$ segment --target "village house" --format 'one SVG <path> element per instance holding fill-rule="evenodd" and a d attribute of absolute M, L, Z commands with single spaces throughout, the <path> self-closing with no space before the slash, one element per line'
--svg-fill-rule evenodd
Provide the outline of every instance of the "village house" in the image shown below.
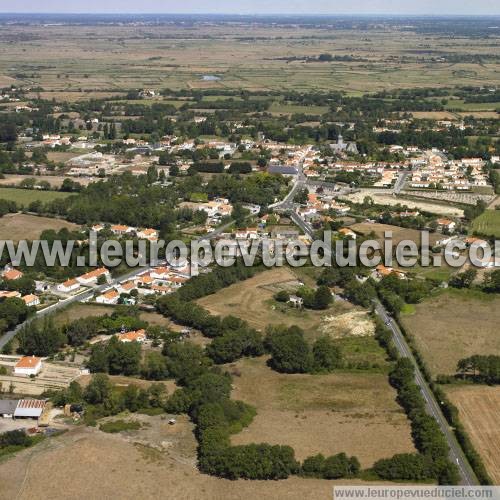
<path fill-rule="evenodd" d="M 3 279 L 12 281 L 17 280 L 23 277 L 23 273 L 20 271 L 16 269 L 7 269 L 9 270 L 5 270 L 2 274 Z"/>
<path fill-rule="evenodd" d="M 150 276 L 152 279 L 159 280 L 164 280 L 168 278 L 171 274 L 171 270 L 167 267 L 159 267 L 154 269 L 150 272 Z"/>
<path fill-rule="evenodd" d="M 445 218 L 441 218 L 436 220 L 438 230 L 443 231 L 447 231 L 448 233 L 452 233 L 455 231 L 456 227 L 456 223 L 453 221 L 449 219 Z"/>
<path fill-rule="evenodd" d="M 125 343 L 136 342 L 143 343 L 147 338 L 146 333 L 144 329 L 140 330 L 122 333 L 120 333 L 116 335 L 119 341 Z"/>
<path fill-rule="evenodd" d="M 78 279 L 70 279 L 66 281 L 57 285 L 57 291 L 65 293 L 70 293 L 79 289 L 80 287 L 80 283 L 76 280 Z"/>
<path fill-rule="evenodd" d="M 395 269 L 391 267 L 387 267 L 383 264 L 379 264 L 375 269 L 375 274 L 378 279 L 382 279 L 383 278 L 390 275 L 394 275 L 398 277 L 400 279 L 406 279 L 406 273 L 402 271 L 398 270 Z"/>
<path fill-rule="evenodd" d="M 167 286 L 162 285 L 158 284 L 153 284 L 150 288 L 150 292 L 156 294 L 160 295 L 164 295 L 169 294 L 173 292 L 173 289 Z"/>
<path fill-rule="evenodd" d="M 137 288 L 133 281 L 129 281 L 124 283 L 120 283 L 117 287 L 117 291 L 120 293 L 131 294 L 129 293 Z"/>
<path fill-rule="evenodd" d="M 31 294 L 28 295 L 24 296 L 23 295 L 22 299 L 28 307 L 34 307 L 40 304 L 40 300 L 38 296 Z"/>
<path fill-rule="evenodd" d="M 88 285 L 86 286 L 97 284 L 99 277 L 103 276 L 108 283 L 111 277 L 109 271 L 103 267 L 89 272 L 76 278 L 77 281 L 82 285 Z"/>
<path fill-rule="evenodd" d="M 237 239 L 250 239 L 255 240 L 259 238 L 258 229 L 256 228 L 245 228 L 247 229 L 242 229 L 236 230 L 234 234 L 236 240 Z"/>
<path fill-rule="evenodd" d="M 342 237 L 346 238 L 350 238 L 356 241 L 357 235 L 355 232 L 348 228 L 340 228 L 338 231 L 338 232 Z"/>
<path fill-rule="evenodd" d="M 143 229 L 138 231 L 136 236 L 140 239 L 146 239 L 150 241 L 154 241 L 158 240 L 159 234 L 157 230 L 147 228 L 149 229 Z"/>
<path fill-rule="evenodd" d="M 113 234 L 121 236 L 122 235 L 129 234 L 135 231 L 135 228 L 124 225 L 113 225 L 109 228 Z"/>
<path fill-rule="evenodd" d="M 101 304 L 110 305 L 116 305 L 118 302 L 120 295 L 117 290 L 110 290 L 110 291 L 103 293 L 105 294 L 100 295 L 96 298 L 96 302 Z"/>
<path fill-rule="evenodd" d="M 42 359 L 34 356 L 25 356 L 20 359 L 14 366 L 14 375 L 31 376 L 35 376 L 41 371 L 42 367 Z"/>

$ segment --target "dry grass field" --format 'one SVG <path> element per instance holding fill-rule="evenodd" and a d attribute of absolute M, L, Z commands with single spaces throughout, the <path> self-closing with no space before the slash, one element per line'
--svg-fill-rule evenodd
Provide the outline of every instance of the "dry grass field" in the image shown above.
<path fill-rule="evenodd" d="M 375 235 L 375 238 L 382 243 L 384 239 L 384 234 L 391 231 L 392 235 L 393 244 L 396 245 L 403 240 L 411 240 L 419 245 L 421 238 L 420 230 L 409 229 L 391 225 L 374 223 L 368 223 L 364 222 L 351 225 L 350 228 L 355 231 L 363 235 L 367 235 L 374 231 Z M 431 245 L 441 238 L 440 234 L 435 233 L 429 235 L 429 240 Z"/>
<path fill-rule="evenodd" d="M 441 374 L 454 374 L 458 360 L 474 354 L 495 354 L 500 355 L 500 339 L 498 327 L 500 323 L 500 298 L 472 292 L 450 289 L 417 305 L 413 314 L 402 316 L 402 322 L 407 331 L 414 336 L 419 350 L 434 375 Z"/>
<path fill-rule="evenodd" d="M 54 317 L 56 323 L 61 325 L 64 324 L 69 323 L 78 319 L 94 316 L 101 316 L 107 314 L 112 314 L 113 310 L 113 306 L 91 304 L 75 303 L 68 307 L 57 312 Z"/>
<path fill-rule="evenodd" d="M 159 89 L 200 88 L 243 88 L 251 90 L 273 90 L 286 88 L 291 90 L 316 89 L 344 90 L 352 94 L 389 88 L 424 87 L 497 84 L 498 78 L 498 64 L 495 60 L 478 63 L 439 63 L 421 59 L 419 52 L 432 45 L 434 53 L 490 54 L 493 48 L 488 38 L 450 37 L 437 33 L 420 34 L 406 29 L 403 37 L 400 30 L 382 26 L 368 31 L 338 28 L 334 30 L 318 27 L 305 29 L 298 26 L 246 26 L 235 23 L 234 25 L 102 26 L 4 26 L 2 36 L 10 42 L 0 46 L 0 81 L 7 85 L 23 83 L 43 87 L 42 98 L 74 101 L 86 98 L 89 90 L 96 98 L 117 94 L 125 89 L 146 87 Z M 323 52 L 336 56 L 353 56 L 358 60 L 325 63 L 283 60 L 287 57 L 316 57 Z M 217 75 L 221 80 L 204 82 L 203 75 Z"/>
<path fill-rule="evenodd" d="M 14 186 L 18 185 L 23 180 L 27 178 L 32 178 L 35 176 L 31 175 L 9 174 L 5 174 L 5 178 L 0 179 L 0 186 Z M 62 176 L 42 175 L 40 176 L 36 176 L 35 178 L 37 182 L 44 181 L 48 182 L 54 190 L 60 187 L 66 177 Z M 77 182 L 83 185 L 88 185 L 92 181 L 88 178 L 79 178 Z M 55 155 L 68 155 L 68 153 L 48 153 L 48 156 L 52 154 Z M 71 154 L 72 157 L 76 155 Z M 61 159 L 56 161 L 62 161 Z"/>
<path fill-rule="evenodd" d="M 245 320 L 256 329 L 263 330 L 269 325 L 283 324 L 289 326 L 296 325 L 303 328 L 309 338 L 328 333 L 328 324 L 331 316 L 338 316 L 353 310 L 353 306 L 344 301 L 335 303 L 326 311 L 298 310 L 286 305 L 277 303 L 273 299 L 274 294 L 281 289 L 287 289 L 292 291 L 298 287 L 300 282 L 290 268 L 285 267 L 281 268 L 275 268 L 262 272 L 252 278 L 221 290 L 215 294 L 207 296 L 196 301 L 214 315 L 226 316 L 231 315 L 237 316 Z M 360 318 L 362 322 L 366 318 Z"/>
<path fill-rule="evenodd" d="M 35 216 L 26 214 L 17 213 L 15 214 L 8 214 L 0 219 L 0 239 L 5 240 L 12 240 L 17 241 L 23 239 L 35 239 L 39 237 L 43 230 L 51 229 L 56 230 L 64 228 L 71 230 L 76 230 L 79 226 L 75 224 L 59 219 Z"/>
<path fill-rule="evenodd" d="M 469 435 L 475 448 L 481 456 L 488 472 L 493 480 L 494 484 L 500 484 L 500 427 L 498 423 L 498 417 L 500 413 L 500 387 L 473 386 L 451 387 L 446 387 L 447 394 L 459 411 L 459 416 Z"/>
<path fill-rule="evenodd" d="M 251 425 L 232 438 L 233 444 L 248 444 L 254 442 L 268 442 L 272 444 L 287 444 L 293 447 L 299 460 L 320 452 L 326 455 L 342 452 L 359 457 L 362 467 L 369 467 L 378 459 L 392 456 L 393 454 L 414 451 L 407 418 L 395 400 L 396 392 L 389 386 L 386 374 L 357 372 L 349 373 L 337 373 L 325 375 L 280 374 L 267 367 L 264 358 L 241 360 L 227 369 L 241 375 L 234 377 L 232 397 L 254 405 L 257 409 L 257 415 Z"/>
<path fill-rule="evenodd" d="M 200 474 L 194 465 L 196 443 L 191 424 L 180 419 L 176 436 L 172 427 L 161 428 L 156 435 L 161 437 L 152 446 L 141 442 L 149 439 L 150 429 L 146 428 L 135 433 L 108 434 L 93 428 L 79 426 L 60 436 L 46 440 L 39 445 L 18 454 L 0 465 L 0 497 L 5 498 L 51 500 L 57 498 L 72 500 L 94 499 L 129 500 L 156 498 L 171 498 L 186 500 L 203 498 L 209 500 L 221 499 L 242 500 L 257 498 L 264 500 L 316 500 L 320 498 L 331 498 L 334 481 L 293 477 L 283 481 L 235 481 L 223 480 Z M 367 484 L 360 481 L 340 480 L 339 484 Z M 165 442 L 166 448 L 160 451 L 157 446 Z"/>

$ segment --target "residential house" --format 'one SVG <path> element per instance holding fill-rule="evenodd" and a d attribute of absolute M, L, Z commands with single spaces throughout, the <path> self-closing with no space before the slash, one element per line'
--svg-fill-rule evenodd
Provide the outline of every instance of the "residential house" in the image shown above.
<path fill-rule="evenodd" d="M 96 298 L 96 302 L 101 304 L 112 305 L 116 305 L 118 302 L 120 295 L 117 290 L 111 290 L 109 291 L 104 293 Z"/>
<path fill-rule="evenodd" d="M 3 279 L 12 281 L 17 280 L 23 277 L 23 273 L 20 271 L 16 269 L 7 269 L 9 270 L 5 270 L 2 274 Z"/>
<path fill-rule="evenodd" d="M 89 272 L 76 278 L 78 282 L 82 285 L 87 285 L 87 286 L 91 285 L 96 284 L 100 276 L 104 276 L 108 283 L 111 277 L 109 271 L 103 267 Z"/>
<path fill-rule="evenodd" d="M 146 333 L 144 329 L 123 333 L 117 334 L 117 337 L 120 342 L 128 343 L 132 342 L 136 342 L 143 343 L 147 338 Z"/>
<path fill-rule="evenodd" d="M 159 234 L 157 230 L 147 228 L 149 229 L 143 229 L 138 231 L 136 236 L 140 239 L 146 239 L 150 241 L 154 241 L 158 240 Z"/>
<path fill-rule="evenodd" d="M 449 219 L 445 218 L 441 218 L 436 220 L 438 227 L 438 229 L 442 231 L 444 230 L 448 232 L 448 233 L 452 233 L 455 231 L 456 227 L 456 223 L 453 221 Z"/>
<path fill-rule="evenodd" d="M 356 240 L 357 236 L 357 234 L 352 230 L 348 228 L 340 228 L 338 231 L 338 232 L 342 237 L 349 238 Z"/>
<path fill-rule="evenodd" d="M 42 367 L 42 359 L 34 356 L 25 356 L 20 359 L 14 366 L 14 374 L 16 375 L 35 376 L 41 371 Z"/>
<path fill-rule="evenodd" d="M 28 294 L 30 295 L 23 296 L 22 299 L 28 307 L 34 307 L 40 304 L 40 300 L 38 296 L 32 294 Z"/>
<path fill-rule="evenodd" d="M 135 231 L 135 228 L 124 225 L 112 225 L 110 228 L 111 232 L 116 235 L 121 236 L 127 234 L 129 234 Z"/>
<path fill-rule="evenodd" d="M 70 293 L 79 289 L 81 285 L 80 284 L 77 280 L 78 279 L 70 279 L 66 281 L 57 285 L 57 290 L 64 293 Z"/>

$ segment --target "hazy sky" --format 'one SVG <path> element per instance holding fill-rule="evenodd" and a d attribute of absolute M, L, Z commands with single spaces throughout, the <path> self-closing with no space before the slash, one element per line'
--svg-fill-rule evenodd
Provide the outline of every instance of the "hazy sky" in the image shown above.
<path fill-rule="evenodd" d="M 500 15 L 500 0 L 330 0 L 215 0 L 211 1 L 203 0 L 100 0 L 46 0 L 42 2 L 38 0 L 18 0 L 10 1 L 0 0 L 0 12 L 27 12 L 36 13 L 41 12 L 132 13 L 232 13 L 251 14 L 255 13 L 318 14 L 403 14 L 494 15 Z"/>

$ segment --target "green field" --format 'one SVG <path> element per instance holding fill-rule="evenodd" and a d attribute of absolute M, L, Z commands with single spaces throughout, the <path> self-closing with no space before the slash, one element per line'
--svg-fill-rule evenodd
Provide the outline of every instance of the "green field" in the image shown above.
<path fill-rule="evenodd" d="M 285 103 L 279 102 L 274 102 L 271 106 L 269 110 L 271 113 L 292 114 L 299 114 L 322 115 L 329 111 L 327 106 L 304 106 Z"/>
<path fill-rule="evenodd" d="M 500 237 L 500 210 L 487 210 L 474 220 L 472 227 L 475 232 L 486 235 L 493 235 L 496 237 Z"/>
<path fill-rule="evenodd" d="M 67 193 L 55 191 L 50 191 L 34 190 L 11 188 L 0 188 L 0 199 L 14 201 L 25 208 L 33 201 L 49 202 L 58 199 L 69 197 L 71 193 Z"/>
<path fill-rule="evenodd" d="M 452 99 L 454 100 L 449 100 L 445 107 L 446 110 L 472 111 L 494 111 L 500 108 L 500 102 L 478 103 L 466 103 L 461 99 Z"/>

